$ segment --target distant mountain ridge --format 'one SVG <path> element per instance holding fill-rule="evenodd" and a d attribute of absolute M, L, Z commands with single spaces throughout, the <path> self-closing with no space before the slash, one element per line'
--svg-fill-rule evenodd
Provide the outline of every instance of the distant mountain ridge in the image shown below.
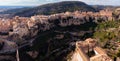
<path fill-rule="evenodd" d="M 30 6 L 0 6 L 0 9 L 10 9 L 19 8 L 28 7 Z"/>
<path fill-rule="evenodd" d="M 0 14 L 8 14 L 13 13 L 11 12 L 14 11 L 15 12 L 14 8 L 15 10 L 16 8 L 18 12 L 19 9 L 22 9 L 24 7 L 29 7 L 27 6 L 0 6 Z M 12 11 L 11 11 L 11 10 L 12 10 Z M 10 13 L 9 13 L 9 12 L 10 12 Z"/>
<path fill-rule="evenodd" d="M 95 9 L 88 5 L 82 2 L 78 1 L 65 1 L 61 2 L 48 4 L 43 5 L 36 7 L 30 9 L 24 10 L 20 12 L 15 13 L 14 16 L 16 15 L 21 16 L 25 16 L 29 17 L 30 16 L 42 14 L 43 15 L 48 15 L 53 14 L 60 13 L 68 11 L 72 12 L 77 10 L 86 11 L 95 11 Z M 24 14 L 23 15 L 23 13 L 24 13 Z"/>
<path fill-rule="evenodd" d="M 98 11 L 101 10 L 106 9 L 115 10 L 115 9 L 120 7 L 120 6 L 116 6 L 106 5 L 107 6 L 103 5 L 91 5 L 92 7 Z"/>
<path fill-rule="evenodd" d="M 1 14 L 14 14 L 21 11 L 31 8 L 32 7 L 23 7 L 19 8 L 5 8 L 7 9 L 1 12 L 0 13 Z"/>
<path fill-rule="evenodd" d="M 15 10 L 16 12 L 13 13 L 13 16 L 17 16 L 28 17 L 35 15 L 48 15 L 53 14 L 60 13 L 68 11 L 72 12 L 77 10 L 84 11 L 96 11 L 94 8 L 88 5 L 83 2 L 77 1 L 62 1 L 64 2 L 52 3 L 43 5 L 31 8 L 27 9 L 23 8 L 25 9 L 19 9 L 19 11 Z M 14 11 L 13 9 L 12 11 Z"/>

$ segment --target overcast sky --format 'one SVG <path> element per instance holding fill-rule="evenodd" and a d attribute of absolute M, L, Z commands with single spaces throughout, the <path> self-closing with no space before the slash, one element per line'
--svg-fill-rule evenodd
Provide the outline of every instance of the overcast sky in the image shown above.
<path fill-rule="evenodd" d="M 10 5 L 15 6 L 33 6 L 40 5 L 48 3 L 58 2 L 63 1 L 82 1 L 88 4 L 93 5 L 116 5 L 114 6 L 119 5 L 120 7 L 120 0 L 0 0 L 0 6 L 8 6 L 8 5 L 12 6 Z"/>

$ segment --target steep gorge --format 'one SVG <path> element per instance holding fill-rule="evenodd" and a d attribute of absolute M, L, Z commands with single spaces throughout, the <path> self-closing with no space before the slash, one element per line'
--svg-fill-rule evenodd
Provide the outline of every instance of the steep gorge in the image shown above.
<path fill-rule="evenodd" d="M 84 16 L 80 17 L 73 15 L 68 15 L 61 13 L 62 14 L 58 14 L 47 16 L 34 16 L 29 19 L 28 22 L 21 26 L 20 24 L 23 23 L 21 18 L 17 18 L 16 20 L 18 20 L 16 25 L 13 25 L 13 34 L 8 37 L 11 37 L 14 42 L 15 42 L 20 46 L 24 45 L 24 42 L 31 42 L 30 39 L 35 38 L 35 40 L 33 41 L 31 46 L 28 45 L 19 49 L 20 57 L 21 61 L 31 60 L 34 61 L 38 60 L 39 61 L 66 61 L 66 57 L 69 53 L 73 51 L 75 47 L 75 42 L 78 41 L 84 40 L 92 36 L 94 32 L 94 29 L 97 25 L 96 21 L 95 23 L 95 18 L 94 18 L 91 16 Z M 26 27 L 25 24 L 28 24 L 29 26 Z M 22 30 L 27 30 L 28 28 L 28 32 L 24 31 Z M 31 25 L 30 25 L 30 21 L 33 24 Z M 19 39 L 22 38 L 22 41 Z M 19 31 L 16 30 L 19 29 Z M 17 34 L 15 33 L 18 32 Z M 18 39 L 13 39 L 16 38 Z M 24 58 L 25 56 L 25 60 Z M 15 27 L 16 26 L 18 27 Z M 16 35 L 18 36 L 15 36 Z M 29 52 L 31 53 L 28 53 Z"/>

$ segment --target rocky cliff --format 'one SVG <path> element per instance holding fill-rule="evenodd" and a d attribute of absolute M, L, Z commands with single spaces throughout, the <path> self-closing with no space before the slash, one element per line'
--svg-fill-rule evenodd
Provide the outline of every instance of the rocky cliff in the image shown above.
<path fill-rule="evenodd" d="M 94 13 L 92 12 L 85 12 L 77 11 L 75 12 L 69 12 L 56 14 L 50 15 L 40 15 L 32 16 L 31 18 L 25 17 L 19 17 L 17 16 L 12 19 L 7 19 L 9 20 L 5 22 L 3 21 L 0 25 L 3 25 L 8 27 L 8 28 L 4 30 L 4 28 L 0 27 L 3 34 L 1 34 L 1 38 L 2 36 L 6 36 L 6 39 L 8 39 L 17 44 L 19 48 L 20 56 L 21 61 L 33 60 L 48 61 L 66 61 L 66 58 L 67 54 L 74 50 L 76 40 L 77 41 L 83 40 L 85 39 L 92 36 L 94 32 L 94 28 L 96 27 L 98 22 L 101 21 L 106 21 L 107 18 L 108 20 L 110 16 L 111 19 L 112 15 L 110 14 L 99 14 L 99 12 Z M 109 13 L 109 11 L 105 12 L 102 13 Z M 11 25 L 4 25 L 8 23 Z M 8 33 L 9 34 L 4 34 L 4 33 Z M 26 59 L 23 58 L 26 56 Z M 3 29 L 4 31 L 4 32 L 2 31 Z M 8 53 L 12 54 L 9 52 L 8 52 Z M 34 40 L 31 40 L 32 39 Z"/>

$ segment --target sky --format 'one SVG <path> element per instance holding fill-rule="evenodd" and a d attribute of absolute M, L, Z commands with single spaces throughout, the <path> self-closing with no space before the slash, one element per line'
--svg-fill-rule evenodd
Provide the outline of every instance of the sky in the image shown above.
<path fill-rule="evenodd" d="M 35 6 L 44 4 L 57 2 L 64 1 L 81 1 L 86 3 L 90 5 L 109 5 L 120 6 L 120 0 L 0 0 L 0 6 Z"/>

